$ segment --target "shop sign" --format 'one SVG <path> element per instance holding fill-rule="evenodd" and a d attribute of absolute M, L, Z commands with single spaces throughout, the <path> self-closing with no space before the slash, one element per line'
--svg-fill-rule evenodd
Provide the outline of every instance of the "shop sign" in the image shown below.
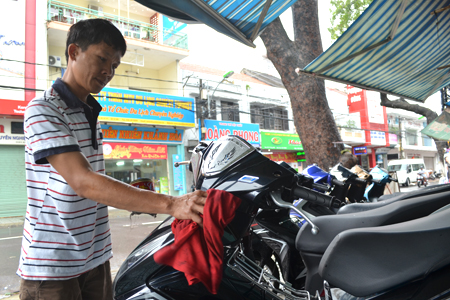
<path fill-rule="evenodd" d="M 95 97 L 103 108 L 98 120 L 106 122 L 120 122 L 141 124 L 164 125 L 172 126 L 195 127 L 194 104 L 194 99 L 190 98 L 168 95 L 144 92 L 106 87 Z"/>
<path fill-rule="evenodd" d="M 265 156 L 273 161 L 283 161 L 287 163 L 297 163 L 297 154 L 293 152 L 280 152 L 276 153 L 270 154 L 265 154 Z"/>
<path fill-rule="evenodd" d="M 245 123 L 226 121 L 208 120 L 204 120 L 205 130 L 206 128 L 205 137 L 205 141 L 211 141 L 216 140 L 222 136 L 231 135 L 236 135 L 241 137 L 251 144 L 255 146 L 259 146 L 260 144 L 259 124 L 255 124 Z"/>
<path fill-rule="evenodd" d="M 138 144 L 132 143 L 123 143 L 107 142 L 103 142 L 103 150 L 105 159 L 167 159 L 167 145 Z"/>
<path fill-rule="evenodd" d="M 0 99 L 0 114 L 4 115 L 23 116 L 25 112 L 25 109 L 29 102 L 30 101 L 24 101 L 10 100 Z"/>
<path fill-rule="evenodd" d="M 11 128 L 11 121 L 16 121 L 21 122 L 24 120 L 2 119 L 4 120 L 0 120 L 0 145 L 25 145 L 25 138 L 24 134 L 13 134 Z"/>
<path fill-rule="evenodd" d="M 362 155 L 367 154 L 367 147 L 363 146 L 365 147 L 354 147 L 353 150 L 353 154 L 356 155 Z"/>
<path fill-rule="evenodd" d="M 101 126 L 104 139 L 108 140 L 125 141 L 133 141 L 137 142 L 174 144 L 181 144 L 183 140 L 183 136 L 184 130 L 174 129 L 158 128 L 136 127 L 126 126 L 106 125 L 102 124 Z"/>
<path fill-rule="evenodd" d="M 386 146 L 386 134 L 385 132 L 375 131 L 370 131 L 371 145 L 379 145 Z"/>
<path fill-rule="evenodd" d="M 390 133 L 389 134 L 389 142 L 391 146 L 394 145 L 398 144 L 398 136 L 396 134 Z"/>
<path fill-rule="evenodd" d="M 302 151 L 304 150 L 298 134 L 287 133 L 279 132 L 271 132 L 261 131 L 261 149 L 278 150 L 283 150 Z"/>
<path fill-rule="evenodd" d="M 173 166 L 174 190 L 177 190 L 182 191 L 184 188 L 184 183 L 183 185 L 184 179 L 183 181 L 185 172 L 183 164 L 175 168 L 175 162 L 181 162 L 181 156 L 178 154 L 173 154 L 172 156 Z"/>

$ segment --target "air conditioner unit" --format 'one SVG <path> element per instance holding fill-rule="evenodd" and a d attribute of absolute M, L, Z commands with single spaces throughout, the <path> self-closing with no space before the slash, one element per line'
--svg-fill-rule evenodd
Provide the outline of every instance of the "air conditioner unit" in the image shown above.
<path fill-rule="evenodd" d="M 60 56 L 56 56 L 50 55 L 49 58 L 49 66 L 56 67 L 61 67 L 61 58 Z"/>
<path fill-rule="evenodd" d="M 91 12 L 92 14 L 94 10 L 96 12 L 93 13 L 97 12 L 99 16 L 103 16 L 103 8 L 99 6 L 90 4 L 88 4 L 88 8 Z"/>

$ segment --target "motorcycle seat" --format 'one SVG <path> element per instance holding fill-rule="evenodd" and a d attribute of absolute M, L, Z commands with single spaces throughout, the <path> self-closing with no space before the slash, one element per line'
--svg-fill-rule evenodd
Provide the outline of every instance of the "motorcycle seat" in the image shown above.
<path fill-rule="evenodd" d="M 377 293 L 383 292 L 401 284 L 424 277 L 433 272 L 445 266 L 450 264 L 450 208 L 446 207 L 430 215 L 409 221 L 386 226 L 352 229 L 341 232 L 335 237 L 324 254 L 319 266 L 319 273 L 321 277 L 329 282 L 332 286 L 340 288 L 354 296 L 362 297 Z"/>
<path fill-rule="evenodd" d="M 388 195 L 383 195 L 378 198 L 378 202 L 362 203 L 354 203 L 346 205 L 339 209 L 338 214 L 346 214 L 360 212 L 370 210 L 390 204 L 397 201 L 425 195 L 429 195 L 446 191 L 450 191 L 450 184 L 440 185 L 430 186 L 426 188 L 419 190 L 412 191 L 407 193 L 396 193 Z"/>
<path fill-rule="evenodd" d="M 312 234 L 310 224 L 304 224 L 299 231 L 296 237 L 296 248 L 301 252 L 306 252 L 319 254 L 323 254 L 333 239 L 340 233 L 346 230 L 357 228 L 372 227 L 388 225 L 404 222 L 426 216 L 440 208 L 450 203 L 450 191 L 446 191 L 407 199 L 400 201 L 392 201 L 388 204 L 374 209 L 355 213 L 321 216 L 314 218 L 313 222 L 320 229 L 317 235 Z"/>

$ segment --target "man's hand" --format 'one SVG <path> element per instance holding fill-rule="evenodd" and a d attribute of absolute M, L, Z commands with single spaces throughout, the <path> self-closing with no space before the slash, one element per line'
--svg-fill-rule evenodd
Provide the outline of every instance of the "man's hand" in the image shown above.
<path fill-rule="evenodd" d="M 204 205 L 206 201 L 207 193 L 206 191 L 197 190 L 195 192 L 180 196 L 176 197 L 176 196 L 173 197 L 173 201 L 170 210 L 171 210 L 170 215 L 171 215 L 178 219 L 188 219 L 192 220 L 197 223 L 202 227 L 203 225 L 203 218 L 199 214 L 203 214 Z"/>

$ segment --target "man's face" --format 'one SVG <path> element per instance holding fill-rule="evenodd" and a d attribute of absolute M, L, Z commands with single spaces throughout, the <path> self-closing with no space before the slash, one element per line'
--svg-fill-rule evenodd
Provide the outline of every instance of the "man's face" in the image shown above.
<path fill-rule="evenodd" d="M 99 93 L 103 88 L 113 77 L 115 73 L 115 69 L 119 66 L 121 57 L 121 52 L 102 42 L 98 44 L 91 45 L 83 52 L 80 47 L 77 47 L 76 56 L 73 60 L 73 72 L 79 89 L 84 92 L 91 93 Z"/>

